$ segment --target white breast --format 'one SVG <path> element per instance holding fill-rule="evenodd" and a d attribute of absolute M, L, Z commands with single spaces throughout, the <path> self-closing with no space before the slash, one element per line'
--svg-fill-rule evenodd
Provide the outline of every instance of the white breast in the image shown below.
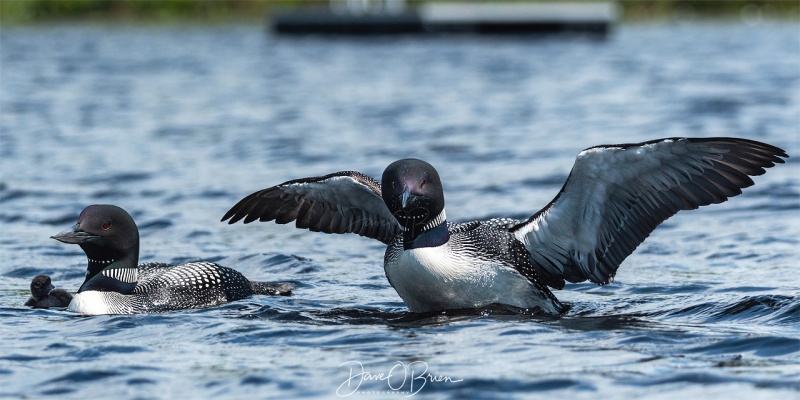
<path fill-rule="evenodd" d="M 127 307 L 120 307 L 125 301 L 124 295 L 119 293 L 113 292 L 87 291 L 75 294 L 66 310 L 86 315 L 123 314 L 128 314 L 133 312 L 126 312 Z"/>
<path fill-rule="evenodd" d="M 470 257 L 462 252 L 453 252 L 447 243 L 441 246 L 406 250 L 393 257 L 387 257 L 385 267 L 387 277 L 410 310 L 414 312 L 422 312 L 466 308 L 479 308 L 494 303 L 502 303 L 524 308 L 540 307 L 548 312 L 557 313 L 556 308 L 549 299 L 540 294 L 528 280 L 511 267 L 500 262 Z"/>

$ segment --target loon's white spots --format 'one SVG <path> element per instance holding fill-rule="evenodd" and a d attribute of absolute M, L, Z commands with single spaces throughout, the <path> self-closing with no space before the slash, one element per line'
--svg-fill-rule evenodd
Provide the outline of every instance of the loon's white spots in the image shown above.
<path fill-rule="evenodd" d="M 97 301 L 99 295 L 83 296 L 76 301 L 73 311 L 89 314 L 93 313 L 106 314 L 125 314 L 209 307 L 250 296 L 253 292 L 249 281 L 235 270 L 208 262 L 192 262 L 175 266 L 157 263 L 148 263 L 140 265 L 138 269 L 139 280 L 131 294 L 125 294 L 114 292 L 100 292 L 92 291 L 80 293 L 101 293 L 100 297 L 106 303 L 105 308 L 89 307 L 86 301 Z M 123 273 L 113 270 L 104 271 L 104 275 L 118 277 Z"/>

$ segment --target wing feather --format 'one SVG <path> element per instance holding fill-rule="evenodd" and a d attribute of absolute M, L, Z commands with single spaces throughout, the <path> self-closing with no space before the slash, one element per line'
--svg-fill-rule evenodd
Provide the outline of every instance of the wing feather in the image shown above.
<path fill-rule="evenodd" d="M 388 244 L 400 231 L 398 224 L 383 202 L 379 182 L 364 174 L 352 171 L 343 171 L 320 177 L 305 178 L 289 181 L 276 186 L 258 191 L 242 199 L 225 214 L 222 220 L 232 224 L 242 220 L 244 224 L 256 221 L 274 221 L 280 224 L 286 224 L 295 221 L 296 227 L 327 233 L 354 233 L 379 240 Z"/>
<path fill-rule="evenodd" d="M 562 286 L 564 281 L 577 282 L 589 280 L 598 284 L 606 284 L 612 280 L 620 264 L 659 224 L 679 211 L 722 202 L 741 193 L 741 189 L 753 185 L 752 176 L 760 175 L 788 156 L 782 149 L 756 141 L 732 138 L 670 138 L 641 143 L 592 147 L 581 152 L 563 188 L 553 201 L 526 221 L 511 228 L 517 238 L 525 244 L 539 273 Z"/>

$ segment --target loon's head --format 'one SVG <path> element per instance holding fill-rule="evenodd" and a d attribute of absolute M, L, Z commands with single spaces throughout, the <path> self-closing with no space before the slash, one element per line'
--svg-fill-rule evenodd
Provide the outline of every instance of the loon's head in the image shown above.
<path fill-rule="evenodd" d="M 52 285 L 50 276 L 45 275 L 38 275 L 32 279 L 30 286 L 31 294 L 34 299 L 39 300 L 45 298 L 55 287 Z"/>
<path fill-rule="evenodd" d="M 385 170 L 382 177 L 381 188 L 382 196 L 386 205 L 410 239 L 411 239 L 442 224 L 445 220 L 443 187 L 437 171 L 427 162 L 416 159 L 403 159 L 390 164 Z"/>
<path fill-rule="evenodd" d="M 65 243 L 78 244 L 86 254 L 89 260 L 90 269 L 107 266 L 116 261 L 125 260 L 127 264 L 137 265 L 138 255 L 139 238 L 138 229 L 132 217 L 122 208 L 112 205 L 90 205 L 82 211 L 76 224 L 69 230 L 56 234 L 52 238 Z"/>

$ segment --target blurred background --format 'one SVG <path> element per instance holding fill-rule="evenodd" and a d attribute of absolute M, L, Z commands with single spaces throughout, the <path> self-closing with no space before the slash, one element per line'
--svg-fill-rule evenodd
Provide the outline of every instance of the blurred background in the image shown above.
<path fill-rule="evenodd" d="M 480 0 L 400 0 L 240 0 L 203 1 L 185 0 L 139 1 L 111 0 L 9 0 L 0 3 L 3 23 L 19 23 L 57 21 L 67 19 L 174 21 L 178 20 L 197 21 L 253 21 L 260 22 L 271 13 L 280 8 L 294 8 L 310 6 L 357 10 L 372 12 L 383 9 L 395 10 L 427 3 L 488 3 Z M 733 0 L 622 0 L 614 2 L 619 6 L 623 21 L 662 19 L 709 18 L 740 18 L 747 19 L 770 18 L 797 19 L 799 7 L 796 1 L 767 0 L 763 1 Z M 535 0 L 510 0 L 501 3 L 543 3 Z"/>
<path fill-rule="evenodd" d="M 0 261 L 0 397 L 233 398 L 331 398 L 348 374 L 339 365 L 356 359 L 377 373 L 386 373 L 396 361 L 424 360 L 434 372 L 463 380 L 459 384 L 432 383 L 423 390 L 427 398 L 674 398 L 790 398 L 800 392 L 800 297 L 800 162 L 800 6 L 797 1 L 440 2 L 339 0 L 328 2 L 290 1 L 88 1 L 1 0 L 0 5 Z M 354 169 L 378 178 L 389 163 L 408 156 L 424 159 L 436 166 L 444 183 L 448 217 L 455 222 L 494 217 L 528 218 L 558 194 L 579 151 L 599 144 L 640 142 L 669 136 L 733 136 L 763 141 L 784 148 L 791 158 L 755 179 L 756 185 L 727 203 L 677 215 L 658 228 L 622 265 L 613 285 L 573 284 L 555 294 L 574 309 L 556 321 L 521 315 L 410 315 L 382 272 L 384 244 L 352 235 L 322 235 L 268 222 L 228 226 L 217 221 L 244 195 L 288 180 Z M 154 315 L 78 318 L 61 310 L 27 310 L 30 279 L 40 273 L 52 275 L 54 285 L 74 293 L 83 281 L 86 261 L 80 250 L 48 238 L 74 224 L 82 208 L 95 203 L 117 204 L 130 212 L 141 230 L 141 261 L 179 262 L 202 259 L 233 267 L 253 280 L 290 280 L 298 286 L 293 297 L 258 296 L 215 309 Z M 373 383 L 364 390 L 393 390 Z"/>

